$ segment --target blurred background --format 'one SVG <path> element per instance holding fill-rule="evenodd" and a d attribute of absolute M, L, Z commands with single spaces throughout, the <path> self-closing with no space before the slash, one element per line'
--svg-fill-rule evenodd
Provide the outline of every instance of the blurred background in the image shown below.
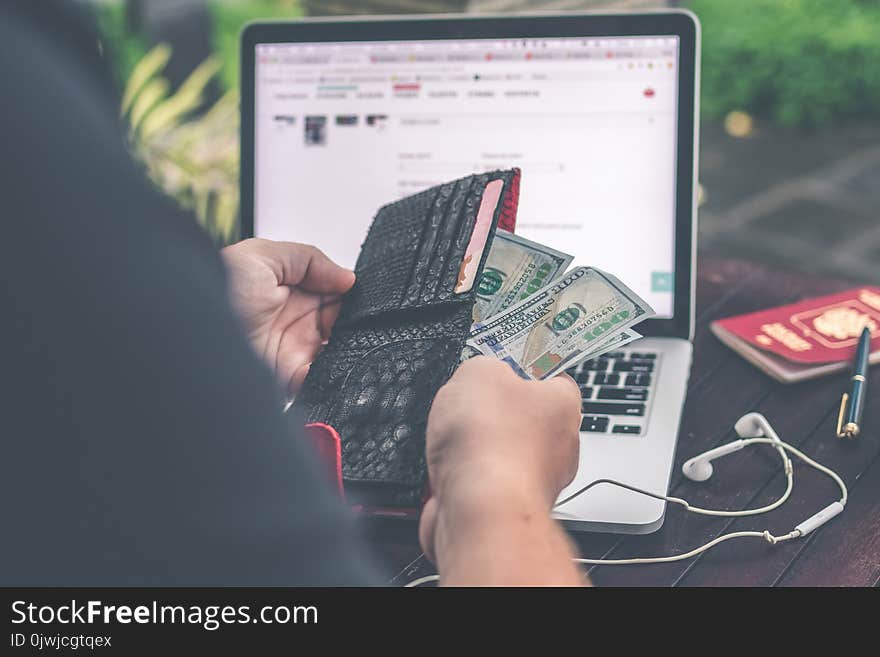
<path fill-rule="evenodd" d="M 684 0 L 680 2 L 557 0 L 79 0 L 95 7 L 104 35 L 102 47 L 113 65 L 123 94 L 121 113 L 128 125 L 130 142 L 157 185 L 195 213 L 221 246 L 238 238 L 238 31 L 248 20 L 324 15 L 442 12 L 497 13 L 534 10 L 601 10 L 681 6 L 693 10 L 703 23 L 702 67 L 699 248 L 702 255 L 745 258 L 787 268 L 880 284 L 880 48 L 880 0 Z"/>

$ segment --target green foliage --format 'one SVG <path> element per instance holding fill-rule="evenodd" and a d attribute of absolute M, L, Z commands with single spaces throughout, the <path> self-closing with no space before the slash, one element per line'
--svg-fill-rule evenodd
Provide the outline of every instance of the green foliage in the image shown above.
<path fill-rule="evenodd" d="M 236 92 L 229 92 L 206 112 L 200 113 L 204 103 L 206 87 L 222 66 L 217 56 L 210 57 L 192 72 L 173 94 L 162 73 L 172 53 L 168 44 L 159 44 L 145 55 L 133 68 L 126 85 L 120 110 L 129 127 L 129 137 L 134 153 L 143 161 L 149 175 L 159 187 L 185 207 L 190 208 L 219 245 L 229 244 L 237 238 L 238 198 L 238 100 Z"/>
<path fill-rule="evenodd" d="M 238 237 L 238 174 L 239 162 L 238 141 L 239 119 L 237 97 L 240 29 L 250 20 L 299 17 L 303 15 L 298 0 L 209 0 L 216 53 L 203 62 L 174 93 L 163 73 L 172 53 L 168 44 L 160 44 L 148 51 L 143 37 L 129 32 L 126 26 L 124 1 L 97 4 L 97 16 L 103 36 L 102 45 L 124 88 L 120 112 L 129 127 L 129 137 L 132 149 L 156 184 L 185 207 L 190 208 L 219 245 L 230 243 Z M 203 111 L 206 86 L 216 75 L 227 92 L 208 112 Z"/>
<path fill-rule="evenodd" d="M 218 79 L 225 90 L 237 89 L 238 83 L 239 45 L 239 34 L 242 27 L 249 22 L 256 20 L 269 20 L 302 17 L 303 11 L 299 0 L 207 0 L 213 24 L 213 40 L 215 52 L 223 64 Z M 103 37 L 103 46 L 109 59 L 114 65 L 120 83 L 125 84 L 135 66 L 146 53 L 148 48 L 142 36 L 130 33 L 125 25 L 125 9 L 123 0 L 96 4 L 96 13 Z"/>
<path fill-rule="evenodd" d="M 300 3 L 295 0 L 240 0 L 235 2 L 211 0 L 210 7 L 214 23 L 214 37 L 215 51 L 222 62 L 220 80 L 226 90 L 238 89 L 239 53 L 239 33 L 243 26 L 254 20 L 284 19 L 296 18 L 303 15 Z"/>
<path fill-rule="evenodd" d="M 814 125 L 845 117 L 877 114 L 880 108 L 880 2 L 874 0 L 690 0 L 689 5 L 699 17 L 703 26 L 702 107 L 705 116 L 718 117 L 731 110 L 742 109 L 770 118 L 784 125 Z"/>
<path fill-rule="evenodd" d="M 120 84 L 124 84 L 134 67 L 147 51 L 146 41 L 139 36 L 130 34 L 125 23 L 125 10 L 123 2 L 113 2 L 96 5 L 95 15 L 102 35 L 102 46 L 107 60 L 113 63 L 115 73 Z"/>

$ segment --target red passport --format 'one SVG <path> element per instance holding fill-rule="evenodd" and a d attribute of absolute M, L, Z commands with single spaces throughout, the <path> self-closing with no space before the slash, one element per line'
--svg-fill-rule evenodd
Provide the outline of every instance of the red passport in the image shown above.
<path fill-rule="evenodd" d="M 715 321 L 709 327 L 721 341 L 774 378 L 784 382 L 794 382 L 834 373 L 851 367 L 859 337 L 865 325 L 870 329 L 872 337 L 870 363 L 880 362 L 880 287 L 863 286 L 835 294 L 811 299 L 797 303 Z"/>

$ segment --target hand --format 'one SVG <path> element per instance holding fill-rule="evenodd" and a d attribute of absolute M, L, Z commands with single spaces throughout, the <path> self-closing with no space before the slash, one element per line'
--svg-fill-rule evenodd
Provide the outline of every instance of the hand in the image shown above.
<path fill-rule="evenodd" d="M 420 538 L 426 554 L 436 562 L 434 554 L 445 541 L 452 541 L 456 525 L 468 524 L 467 516 L 478 516 L 485 522 L 487 514 L 497 517 L 499 503 L 547 516 L 561 489 L 570 482 L 576 472 L 579 452 L 580 393 L 576 383 L 565 374 L 546 381 L 526 381 L 517 377 L 508 365 L 489 357 L 477 357 L 464 362 L 449 381 L 437 394 L 429 415 L 426 437 L 426 453 L 432 496 L 424 508 L 420 525 Z"/>
<path fill-rule="evenodd" d="M 275 371 L 286 391 L 292 395 L 298 390 L 308 370 L 309 365 L 328 337 L 339 310 L 341 296 L 351 288 L 355 279 L 354 273 L 333 263 L 323 252 L 313 246 L 286 242 L 276 242 L 260 239 L 249 239 L 225 248 L 221 252 L 230 274 L 230 292 L 232 303 L 243 321 L 253 346 Z"/>

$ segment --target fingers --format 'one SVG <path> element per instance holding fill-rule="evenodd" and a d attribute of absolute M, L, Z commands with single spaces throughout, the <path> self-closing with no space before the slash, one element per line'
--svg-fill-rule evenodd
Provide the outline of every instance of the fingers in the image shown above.
<path fill-rule="evenodd" d="M 566 455 L 561 460 L 560 479 L 558 483 L 560 489 L 572 481 L 577 472 L 580 443 L 579 438 L 579 431 L 581 420 L 581 397 L 580 390 L 576 382 L 566 374 L 561 374 L 540 383 L 545 391 L 550 395 L 550 399 L 557 409 L 556 415 L 560 424 L 560 431 L 558 445 Z"/>
<path fill-rule="evenodd" d="M 313 330 L 302 332 L 288 330 L 281 337 L 275 355 L 274 368 L 281 384 L 291 393 L 295 393 L 301 386 L 309 365 L 321 349 L 321 343 L 320 336 Z"/>
<path fill-rule="evenodd" d="M 260 239 L 257 248 L 276 275 L 279 285 L 295 286 L 308 291 L 329 294 L 344 294 L 354 285 L 355 277 L 353 272 L 333 262 L 320 250 L 310 245 L 287 242 L 278 242 Z"/>
<path fill-rule="evenodd" d="M 545 389 L 552 391 L 552 394 L 558 397 L 564 404 L 573 408 L 580 408 L 581 398 L 580 390 L 576 382 L 568 375 L 563 373 L 546 380 L 542 382 Z"/>
<path fill-rule="evenodd" d="M 298 368 L 289 379 L 288 386 L 288 393 L 291 397 L 297 394 L 301 388 L 308 373 L 311 365 L 311 363 L 306 363 L 306 364 Z"/>
<path fill-rule="evenodd" d="M 318 310 L 318 328 L 322 341 L 326 342 L 329 338 L 332 327 L 339 313 L 341 306 L 341 300 L 337 299 L 332 301 L 322 300 L 322 304 Z"/>
<path fill-rule="evenodd" d="M 290 377 L 287 386 L 289 394 L 294 395 L 299 391 L 308 372 L 312 360 L 317 356 L 323 345 L 329 339 L 332 327 L 339 313 L 341 301 L 337 299 L 328 303 L 322 301 L 315 313 L 316 327 L 308 340 L 300 333 L 282 336 L 284 362 L 277 365 L 280 371 L 292 366 L 293 373 Z"/>
<path fill-rule="evenodd" d="M 422 510 L 419 523 L 419 539 L 421 548 L 425 555 L 431 562 L 436 564 L 436 557 L 434 552 L 436 524 L 438 511 L 437 499 L 431 496 L 425 504 Z"/>
<path fill-rule="evenodd" d="M 505 363 L 493 357 L 483 355 L 470 358 L 462 363 L 457 369 L 454 375 L 457 381 L 473 377 L 497 377 L 508 378 L 513 377 L 518 380 L 520 380 L 511 367 Z"/>
<path fill-rule="evenodd" d="M 501 380 L 522 381 L 515 373 L 511 367 L 502 361 L 488 356 L 478 356 L 467 360 L 459 366 L 453 379 L 457 381 L 473 377 L 480 378 L 500 378 Z M 562 403 L 573 408 L 580 408 L 580 391 L 576 382 L 568 375 L 563 373 L 546 380 L 530 382 L 540 387 L 541 392 L 555 399 L 563 400 Z"/>

